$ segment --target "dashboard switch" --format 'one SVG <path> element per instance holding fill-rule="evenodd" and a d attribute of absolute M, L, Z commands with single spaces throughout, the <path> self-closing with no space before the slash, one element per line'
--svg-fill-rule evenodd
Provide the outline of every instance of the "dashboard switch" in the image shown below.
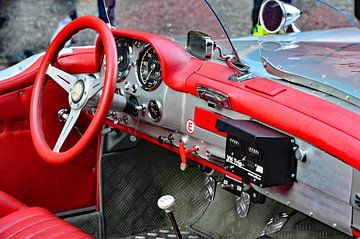
<path fill-rule="evenodd" d="M 138 89 L 138 88 L 137 84 L 133 84 L 131 89 L 133 93 L 136 93 Z"/>
<path fill-rule="evenodd" d="M 127 92 L 129 90 L 131 85 L 130 82 L 127 81 L 127 83 L 126 81 L 124 87 Z"/>

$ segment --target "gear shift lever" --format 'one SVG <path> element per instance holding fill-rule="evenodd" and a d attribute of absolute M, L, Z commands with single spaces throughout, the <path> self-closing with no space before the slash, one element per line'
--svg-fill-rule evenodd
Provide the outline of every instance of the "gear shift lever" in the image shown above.
<path fill-rule="evenodd" d="M 176 235 L 178 239 L 182 239 L 182 237 L 179 229 L 174 216 L 173 212 L 173 208 L 175 205 L 175 200 L 173 196 L 169 195 L 165 195 L 165 196 L 160 197 L 158 201 L 158 206 L 159 208 L 164 210 L 168 216 Z"/>

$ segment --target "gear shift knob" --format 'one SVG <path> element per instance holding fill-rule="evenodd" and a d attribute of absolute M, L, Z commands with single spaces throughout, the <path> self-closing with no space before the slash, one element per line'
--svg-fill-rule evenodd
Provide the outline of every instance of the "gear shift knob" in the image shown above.
<path fill-rule="evenodd" d="M 182 239 L 182 235 L 181 234 L 178 226 L 175 219 L 173 212 L 172 212 L 175 205 L 175 200 L 173 196 L 169 195 L 165 195 L 161 197 L 160 197 L 157 203 L 158 207 L 166 212 L 167 215 L 172 225 L 177 238 L 178 239 Z"/>
<path fill-rule="evenodd" d="M 166 213 L 172 212 L 175 205 L 175 200 L 173 196 L 169 195 L 165 195 L 161 197 L 160 197 L 157 204 L 159 208 L 165 210 Z"/>

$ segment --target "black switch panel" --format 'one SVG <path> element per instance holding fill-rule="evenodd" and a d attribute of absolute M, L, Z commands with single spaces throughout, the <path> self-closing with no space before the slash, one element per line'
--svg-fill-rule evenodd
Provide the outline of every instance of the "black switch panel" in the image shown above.
<path fill-rule="evenodd" d="M 296 162 L 293 149 L 295 145 L 293 138 L 280 132 L 254 121 L 246 120 L 218 119 L 215 127 L 220 131 L 227 132 L 225 163 L 225 168 L 229 171 L 241 177 L 244 183 L 251 183 L 261 187 L 266 187 L 286 184 L 294 180 L 296 171 Z"/>

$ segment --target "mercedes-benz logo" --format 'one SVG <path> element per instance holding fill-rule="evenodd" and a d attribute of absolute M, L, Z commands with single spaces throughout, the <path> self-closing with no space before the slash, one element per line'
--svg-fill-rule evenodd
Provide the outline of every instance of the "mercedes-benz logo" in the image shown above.
<path fill-rule="evenodd" d="M 74 103 L 76 103 L 80 101 L 83 95 L 84 91 L 84 82 L 81 80 L 80 80 L 76 82 L 72 90 L 71 91 L 71 98 Z"/>

